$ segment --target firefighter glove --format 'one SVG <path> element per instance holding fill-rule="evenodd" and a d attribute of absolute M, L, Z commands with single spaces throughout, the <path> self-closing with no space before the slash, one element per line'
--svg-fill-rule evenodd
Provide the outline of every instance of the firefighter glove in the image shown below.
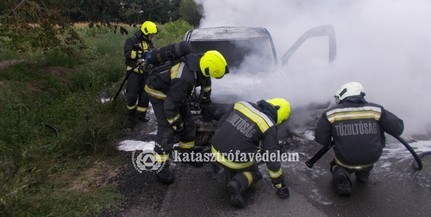
<path fill-rule="evenodd" d="M 211 92 L 202 92 L 199 97 L 199 101 L 202 103 L 209 103 L 211 102 L 210 93 Z"/>
<path fill-rule="evenodd" d="M 137 60 L 137 62 L 139 65 L 143 65 L 147 63 L 146 59 L 142 58 L 141 58 Z"/>
<path fill-rule="evenodd" d="M 184 126 L 184 123 L 182 118 L 181 116 L 179 117 L 174 121 L 171 124 L 172 127 L 175 132 L 179 132 L 183 130 Z"/>
<path fill-rule="evenodd" d="M 147 59 L 142 58 L 140 59 L 138 59 L 137 64 L 137 65 L 140 69 L 144 71 L 148 69 L 149 67 L 149 65 L 147 61 L 145 60 Z"/>
<path fill-rule="evenodd" d="M 136 51 L 142 51 L 143 49 L 141 43 L 136 43 L 138 44 L 134 44 L 132 49 Z"/>

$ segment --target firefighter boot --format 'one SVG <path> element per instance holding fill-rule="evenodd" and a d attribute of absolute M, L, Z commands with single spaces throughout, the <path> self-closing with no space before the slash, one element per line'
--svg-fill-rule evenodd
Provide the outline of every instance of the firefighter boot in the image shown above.
<path fill-rule="evenodd" d="M 219 173 L 222 169 L 223 168 L 218 165 L 214 163 L 209 164 L 211 165 L 212 172 L 215 173 Z"/>
<path fill-rule="evenodd" d="M 203 162 L 198 159 L 196 159 L 196 157 L 193 158 L 192 156 L 198 156 L 195 154 L 199 152 L 194 148 L 190 149 L 180 148 L 179 151 L 186 156 L 189 156 L 189 160 L 183 161 L 186 163 L 194 167 L 198 168 L 203 166 Z"/>
<path fill-rule="evenodd" d="M 242 194 L 241 186 L 239 182 L 237 180 L 233 179 L 227 184 L 227 190 L 230 196 L 230 201 L 233 206 L 240 207 L 240 208 L 244 207 L 245 204 L 244 201 Z"/>
<path fill-rule="evenodd" d="M 173 183 L 174 179 L 174 175 L 170 170 L 168 165 L 165 165 L 163 169 L 160 171 L 156 172 L 156 176 L 159 181 L 160 182 L 168 185 Z"/>
<path fill-rule="evenodd" d="M 257 170 L 253 172 L 252 171 L 253 179 L 253 183 L 257 183 L 259 181 L 263 178 L 262 174 Z"/>
<path fill-rule="evenodd" d="M 135 113 L 137 113 L 135 109 L 131 109 L 129 110 L 128 111 L 128 117 L 129 123 L 130 123 L 132 127 L 137 124 L 137 120 L 136 118 L 137 114 Z"/>
<path fill-rule="evenodd" d="M 339 167 L 335 168 L 333 174 L 335 189 L 336 193 L 341 196 L 350 196 L 351 193 L 352 183 L 349 176 L 351 175 L 343 168 Z"/>
<path fill-rule="evenodd" d="M 140 122 L 144 122 L 145 123 L 149 121 L 146 117 L 146 112 L 137 112 L 136 114 L 137 118 Z"/>
<path fill-rule="evenodd" d="M 356 171 L 355 173 L 358 183 L 360 183 L 365 184 L 363 183 L 368 183 L 368 180 L 370 173 L 369 171 Z"/>

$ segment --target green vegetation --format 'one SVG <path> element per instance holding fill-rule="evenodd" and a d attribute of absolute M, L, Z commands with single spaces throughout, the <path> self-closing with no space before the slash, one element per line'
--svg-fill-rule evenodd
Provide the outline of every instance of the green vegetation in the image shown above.
<path fill-rule="evenodd" d="M 30 49 L 52 49 L 60 46 L 64 49 L 71 51 L 74 47 L 81 46 L 83 43 L 74 29 L 72 23 L 84 22 L 91 26 L 98 27 L 103 26 L 112 31 L 117 31 L 120 23 L 131 25 L 139 25 L 145 20 L 149 20 L 161 24 L 165 24 L 182 19 L 191 25 L 197 26 L 201 18 L 202 6 L 197 4 L 192 0 L 165 0 L 161 1 L 147 0 L 106 0 L 102 1 L 98 0 L 25 0 L 1 0 L 0 5 L 0 42 L 2 46 L 6 46 L 15 50 L 26 51 Z M 101 28 L 91 28 L 88 32 L 94 35 Z"/>
<path fill-rule="evenodd" d="M 120 96 L 116 102 L 100 103 L 100 95 L 113 96 L 124 76 L 123 45 L 125 41 L 135 30 L 128 26 L 129 35 L 114 34 L 111 29 L 104 27 L 93 30 L 84 25 L 74 28 L 83 40 L 83 45 L 44 49 L 30 49 L 26 52 L 19 52 L 0 46 L 0 70 L 0 216 L 96 216 L 106 209 L 115 209 L 123 198 L 116 188 L 116 184 L 106 181 L 118 174 L 120 159 L 112 141 L 121 137 L 121 130 L 127 125 L 124 99 Z M 179 20 L 160 26 L 162 30 L 154 43 L 159 47 L 182 40 L 183 34 L 193 27 Z"/>
<path fill-rule="evenodd" d="M 154 41 L 157 47 L 161 47 L 162 45 L 166 45 L 178 42 L 178 41 L 182 40 L 184 35 L 186 31 L 192 29 L 193 27 L 189 24 L 186 22 L 182 20 L 178 20 L 178 21 L 166 23 L 161 27 L 157 37 Z"/>

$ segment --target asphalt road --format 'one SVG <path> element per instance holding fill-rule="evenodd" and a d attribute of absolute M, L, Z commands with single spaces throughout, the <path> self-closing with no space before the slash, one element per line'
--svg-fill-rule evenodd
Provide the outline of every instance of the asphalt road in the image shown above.
<path fill-rule="evenodd" d="M 310 158 L 320 147 L 304 138 L 297 138 L 285 146 L 285 150 L 291 152 L 298 152 L 300 156 L 299 162 L 283 162 L 283 171 L 286 176 L 291 196 L 285 200 L 279 199 L 276 195 L 269 178 L 266 174 L 266 164 L 260 164 L 260 169 L 265 177 L 245 194 L 246 207 L 241 209 L 232 207 L 225 189 L 222 175 L 214 173 L 208 163 L 199 169 L 185 163 L 177 163 L 171 166 L 176 175 L 176 181 L 169 186 L 158 183 L 153 174 L 149 172 L 138 173 L 130 163 L 126 168 L 124 179 L 120 185 L 120 190 L 129 198 L 127 203 L 123 204 L 120 212 L 108 214 L 104 216 L 124 216 L 128 217 L 141 216 L 300 216 L 344 216 L 355 217 L 374 216 L 379 217 L 430 216 L 431 210 L 431 156 L 426 156 L 422 159 L 424 170 L 416 171 L 412 165 L 413 158 L 397 158 L 385 152 L 373 170 L 368 184 L 358 184 L 352 175 L 353 191 L 351 197 L 341 197 L 334 192 L 331 181 L 332 177 L 329 171 L 329 162 L 334 154 L 330 151 L 311 169 L 305 166 L 304 162 Z M 125 157 L 125 162 L 129 161 L 131 155 L 127 153 L 122 153 Z M 141 135 L 134 139 L 141 139 L 146 136 Z M 143 131 L 151 131 L 149 128 Z M 132 131 L 130 135 L 135 135 Z"/>
<path fill-rule="evenodd" d="M 332 153 L 328 153 L 311 169 L 306 167 L 303 163 L 310 155 L 304 155 L 299 162 L 283 163 L 283 170 L 286 175 L 290 191 L 290 198 L 283 200 L 276 197 L 268 175 L 245 194 L 246 208 L 239 209 L 231 206 L 225 188 L 222 175 L 214 173 L 209 165 L 198 168 L 182 163 L 178 163 L 172 166 L 176 176 L 175 182 L 168 186 L 158 183 L 153 174 L 149 172 L 139 173 L 131 167 L 128 182 L 124 185 L 129 192 L 130 201 L 125 208 L 114 216 L 256 216 L 349 216 L 353 217 L 374 216 L 384 217 L 411 216 L 428 216 L 431 211 L 431 170 L 431 156 L 423 157 L 424 169 L 421 171 L 416 171 L 411 164 L 410 160 L 385 159 L 377 163 L 368 184 L 358 184 L 352 176 L 353 190 L 351 197 L 340 197 L 334 193 L 331 183 L 331 176 L 327 169 Z M 266 166 L 261 163 L 260 168 L 262 173 L 266 174 Z"/>

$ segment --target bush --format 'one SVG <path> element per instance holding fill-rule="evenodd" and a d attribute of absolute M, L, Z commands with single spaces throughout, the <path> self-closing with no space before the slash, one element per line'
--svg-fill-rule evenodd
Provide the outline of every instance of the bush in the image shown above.
<path fill-rule="evenodd" d="M 157 46 L 167 46 L 165 45 L 176 43 L 183 40 L 183 37 L 185 33 L 189 30 L 193 28 L 191 25 L 186 22 L 182 20 L 178 20 L 176 21 L 167 23 L 160 27 L 160 30 L 156 37 L 155 42 Z"/>

